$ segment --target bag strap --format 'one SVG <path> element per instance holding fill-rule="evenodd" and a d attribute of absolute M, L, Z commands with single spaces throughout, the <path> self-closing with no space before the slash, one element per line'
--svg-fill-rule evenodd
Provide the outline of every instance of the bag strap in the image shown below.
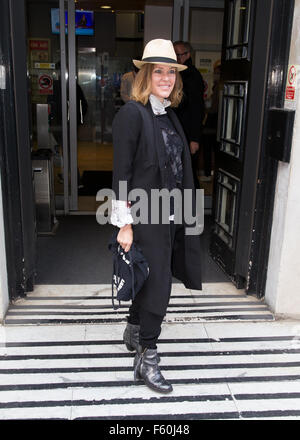
<path fill-rule="evenodd" d="M 117 292 L 120 283 L 119 278 L 120 280 L 119 273 L 118 254 L 119 253 L 116 253 L 114 259 L 113 267 L 112 280 L 112 305 L 114 310 L 118 310 L 116 309 L 120 308 L 115 306 L 114 297 L 114 286 L 116 286 Z M 119 302 L 119 307 L 120 305 L 120 300 Z M 114 281 L 114 277 L 115 275 L 115 279 Z"/>
<path fill-rule="evenodd" d="M 135 297 L 135 282 L 134 273 L 134 269 L 132 261 L 132 250 L 130 249 L 128 253 L 129 253 L 130 266 L 131 270 L 132 286 L 132 299 L 136 298 Z"/>

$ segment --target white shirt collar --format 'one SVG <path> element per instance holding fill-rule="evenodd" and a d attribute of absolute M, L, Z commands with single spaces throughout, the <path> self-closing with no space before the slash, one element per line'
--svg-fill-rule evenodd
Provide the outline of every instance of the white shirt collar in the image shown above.
<path fill-rule="evenodd" d="M 165 109 L 167 107 L 171 105 L 171 101 L 170 101 L 166 99 L 162 102 L 154 95 L 152 94 L 150 94 L 149 98 L 154 114 L 158 115 L 167 113 Z"/>

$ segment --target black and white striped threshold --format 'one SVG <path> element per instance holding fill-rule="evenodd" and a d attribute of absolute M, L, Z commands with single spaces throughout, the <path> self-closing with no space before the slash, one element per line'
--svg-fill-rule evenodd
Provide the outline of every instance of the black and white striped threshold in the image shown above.
<path fill-rule="evenodd" d="M 164 375 L 173 385 L 174 391 L 168 395 L 161 395 L 147 388 L 141 381 L 133 382 L 133 354 L 127 351 L 122 341 L 124 325 L 119 323 L 84 325 L 4 326 L 0 327 L 0 420 L 47 419 L 82 420 L 137 420 L 262 419 L 300 419 L 300 322 L 233 322 L 188 323 L 164 323 L 158 347 L 161 358 L 161 369 Z"/>
<path fill-rule="evenodd" d="M 125 322 L 128 310 L 128 303 L 122 303 L 118 310 L 113 310 L 111 296 L 111 285 L 38 285 L 32 293 L 10 305 L 5 320 L 5 325 L 64 324 L 93 324 Z M 165 321 L 172 322 L 243 321 L 267 321 L 275 319 L 265 303 L 253 296 L 246 295 L 243 290 L 238 290 L 230 283 L 203 284 L 203 291 L 190 290 L 179 284 L 173 284 L 171 298 Z"/>

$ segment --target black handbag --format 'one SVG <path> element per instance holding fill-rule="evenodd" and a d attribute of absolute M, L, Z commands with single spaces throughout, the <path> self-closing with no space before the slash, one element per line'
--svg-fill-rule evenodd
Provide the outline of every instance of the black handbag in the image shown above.
<path fill-rule="evenodd" d="M 118 300 L 120 305 L 121 301 L 128 301 L 133 300 L 142 287 L 149 275 L 149 266 L 140 248 L 133 242 L 129 251 L 126 253 L 116 240 L 116 234 L 114 234 L 108 247 L 112 251 L 113 257 L 112 289 L 112 305 L 115 310 L 119 308 L 115 304 L 115 300 Z"/>

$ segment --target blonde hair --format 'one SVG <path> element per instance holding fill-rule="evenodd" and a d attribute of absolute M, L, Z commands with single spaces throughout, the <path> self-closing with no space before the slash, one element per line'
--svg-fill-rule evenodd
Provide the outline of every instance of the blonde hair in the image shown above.
<path fill-rule="evenodd" d="M 137 74 L 134 81 L 131 94 L 131 99 L 146 105 L 149 99 L 151 93 L 152 83 L 152 73 L 156 64 L 149 63 L 145 63 L 141 68 Z M 171 107 L 177 107 L 182 99 L 182 80 L 180 74 L 175 67 L 176 73 L 176 78 L 174 87 L 168 99 L 171 101 Z"/>

